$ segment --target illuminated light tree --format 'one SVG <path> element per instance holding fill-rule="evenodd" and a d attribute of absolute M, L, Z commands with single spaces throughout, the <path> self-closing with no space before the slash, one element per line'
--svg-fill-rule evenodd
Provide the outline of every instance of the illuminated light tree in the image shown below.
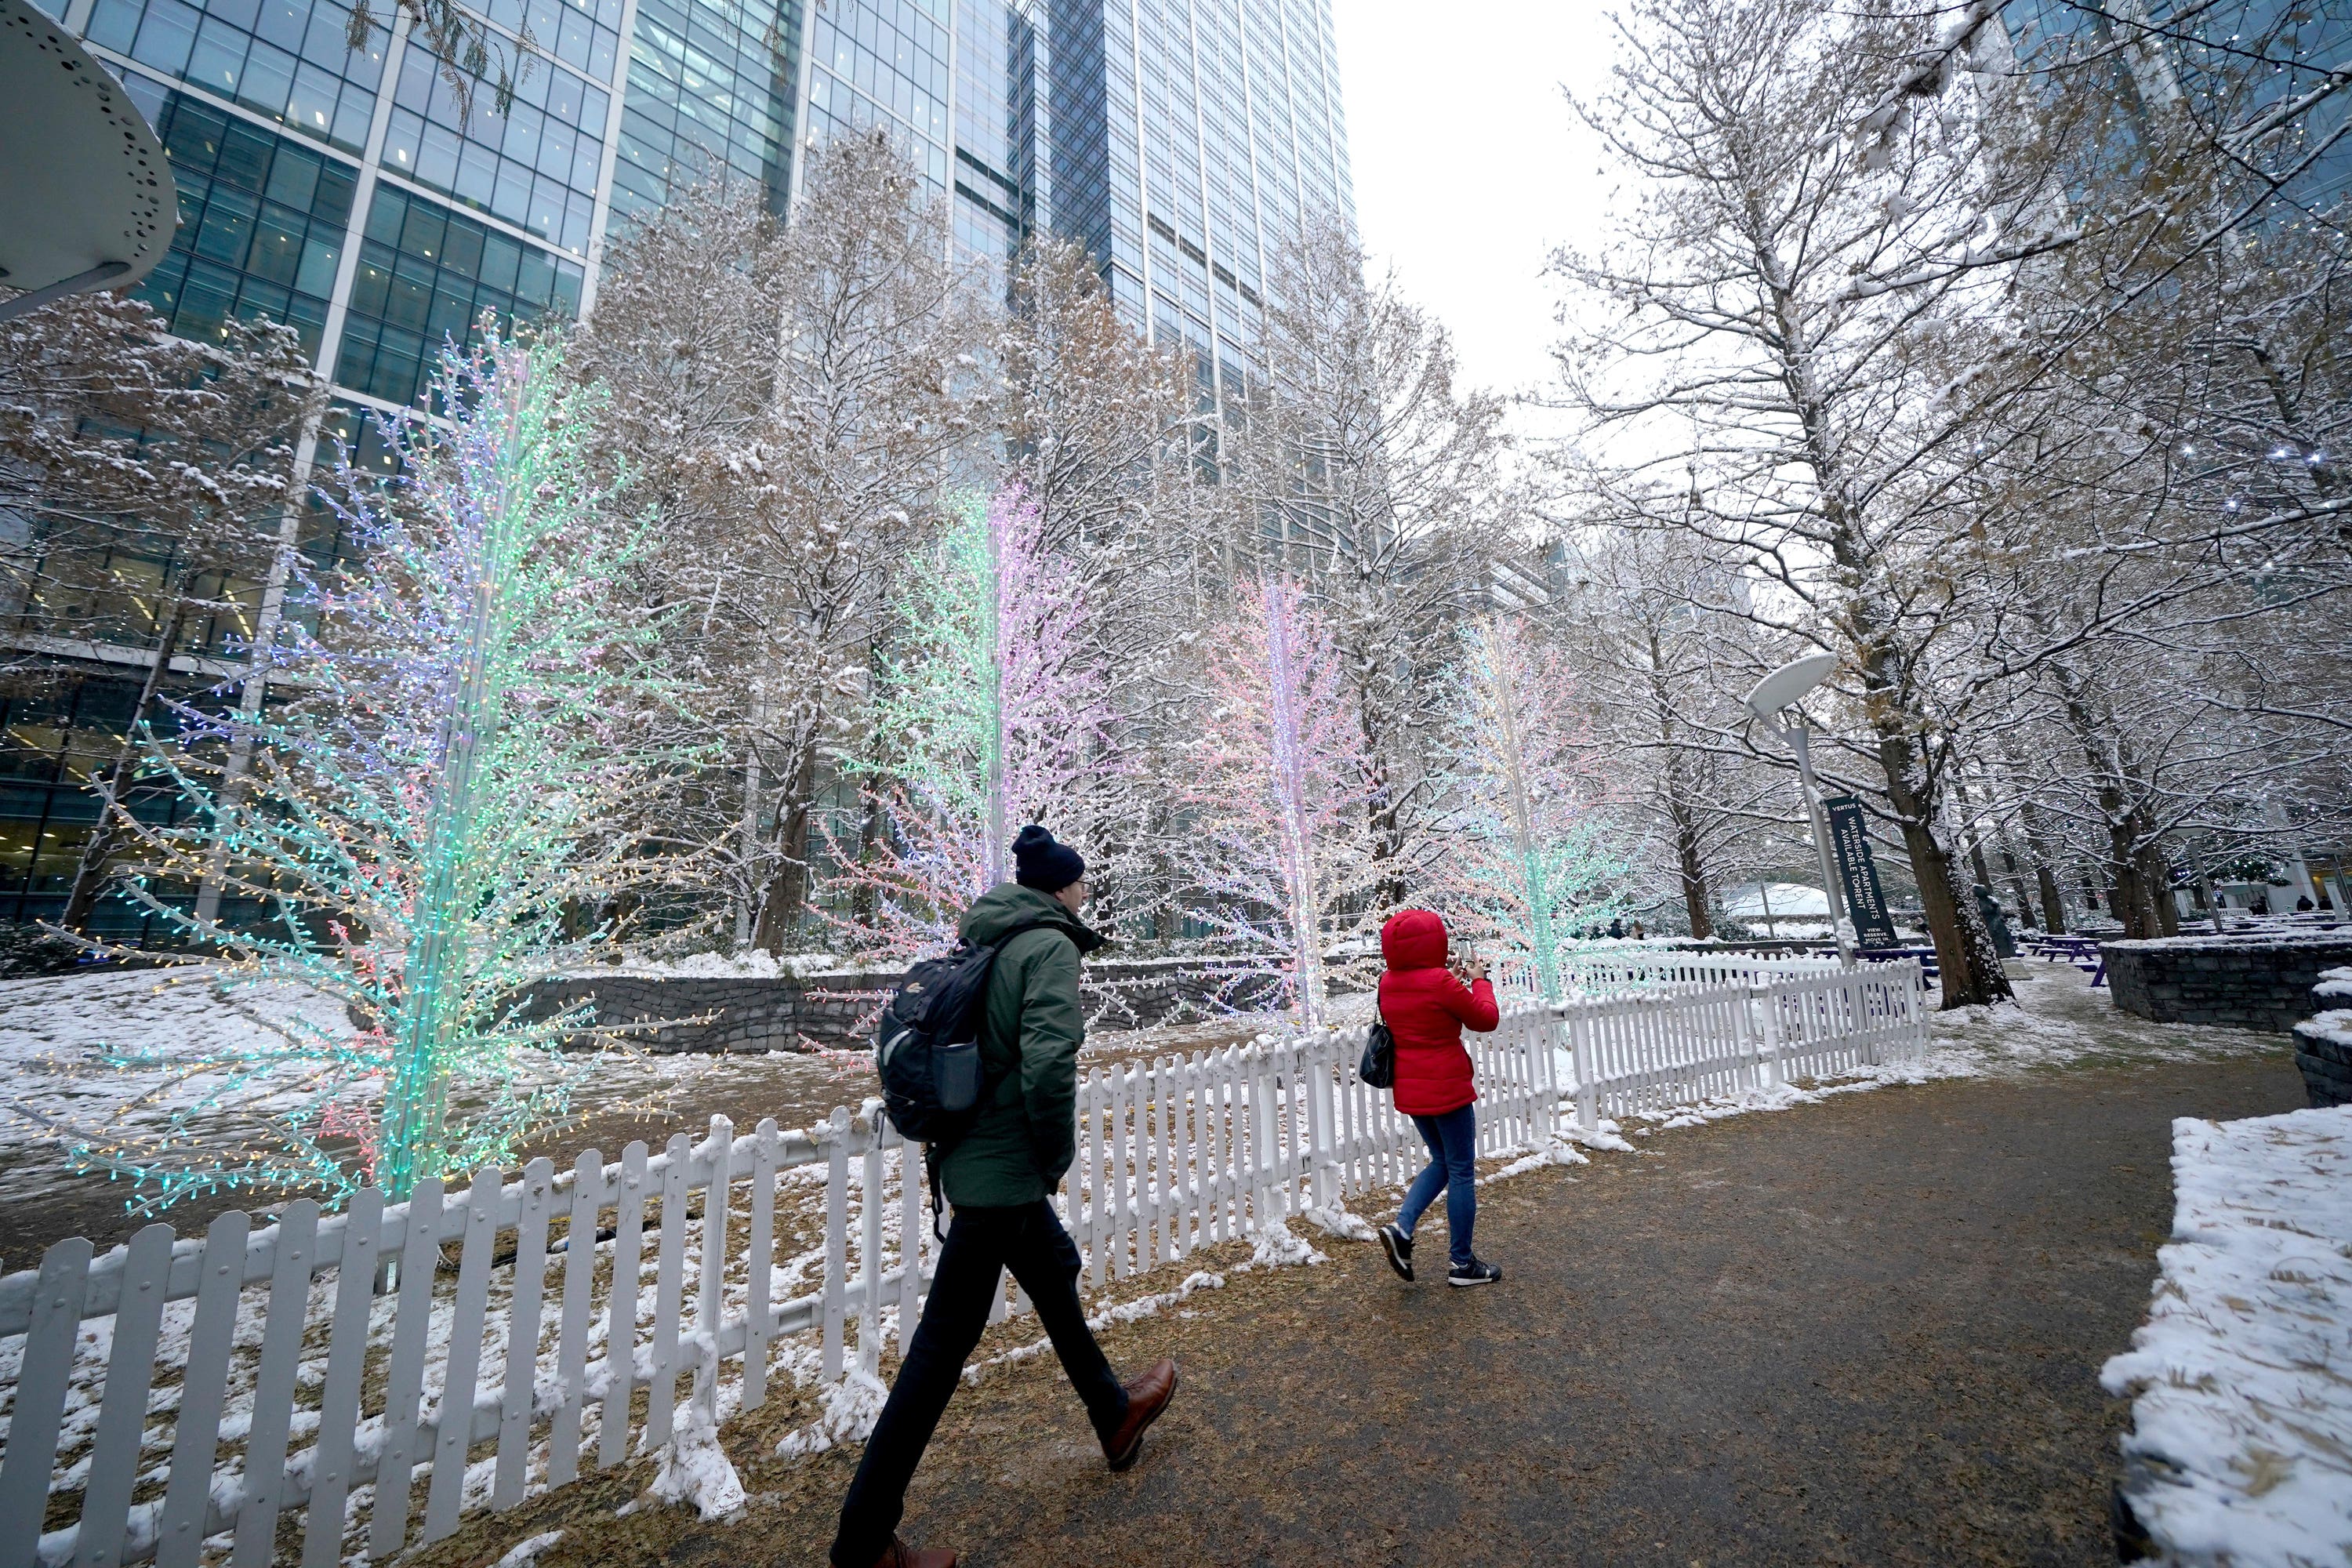
<path fill-rule="evenodd" d="M 1465 934 L 1498 942 L 1505 959 L 1523 962 L 1546 1002 L 1561 1002 L 1570 993 L 1562 958 L 1575 947 L 1580 931 L 1619 912 L 1615 900 L 1630 864 L 1600 811 L 1602 787 L 1587 764 L 1588 739 L 1578 725 L 1575 692 L 1537 646 L 1524 619 L 1487 614 L 1465 629 L 1463 681 L 1465 698 L 1454 742 L 1453 780 L 1459 805 L 1459 833 L 1437 866 L 1437 881 Z"/>
<path fill-rule="evenodd" d="M 1379 877 L 1367 828 L 1365 770 L 1330 631 L 1295 584 L 1271 577 L 1244 595 L 1240 616 L 1213 634 L 1205 674 L 1212 705 L 1194 746 L 1190 806 L 1197 816 L 1185 867 L 1202 901 L 1191 913 L 1246 957 L 1267 956 L 1284 1004 L 1311 1028 L 1328 1017 L 1327 942 L 1366 934 L 1381 912 L 1370 898 Z"/>
<path fill-rule="evenodd" d="M 669 694 L 646 666 L 659 619 L 635 608 L 630 585 L 652 539 L 646 521 L 619 521 L 585 460 L 604 395 L 564 376 L 557 341 L 520 342 L 488 331 L 478 349 L 447 355 L 436 391 L 454 421 L 388 427 L 401 474 L 381 489 L 344 467 L 334 489 L 358 558 L 340 572 L 305 574 L 302 608 L 262 650 L 283 701 L 253 715 L 183 712 L 176 738 L 149 741 L 151 763 L 184 802 L 181 826 L 131 824 L 146 854 L 132 896 L 228 963 L 214 983 L 228 990 L 289 981 L 340 1005 L 340 1016 L 305 1011 L 230 1047 L 111 1052 L 100 1065 L 170 1083 L 181 1106 L 160 1132 L 60 1129 L 89 1163 L 140 1180 L 153 1208 L 209 1188 L 301 1186 L 341 1194 L 368 1181 L 399 1200 L 422 1180 L 509 1161 L 521 1140 L 566 1121 L 573 1090 L 599 1060 L 568 1043 L 620 1044 L 583 1009 L 537 1018 L 520 1005 L 528 985 L 591 960 L 615 927 L 595 912 L 659 874 L 625 814 L 633 786 L 698 759 L 693 747 L 668 742 Z M 229 931 L 164 900 L 158 889 L 200 877 L 216 839 L 224 839 L 229 888 L 275 910 L 257 929 Z M 241 739 L 257 760 L 244 806 L 217 808 L 218 758 Z"/>
<path fill-rule="evenodd" d="M 1039 510 L 1019 483 L 1007 483 L 984 505 L 976 495 L 961 497 L 929 570 L 914 577 L 903 602 L 909 656 L 887 665 L 876 706 L 877 753 L 884 760 L 868 791 L 881 805 L 888 832 L 867 863 L 850 866 L 834 883 L 875 892 L 874 923 L 856 935 L 886 951 L 908 955 L 952 942 L 957 919 L 973 899 L 1013 874 L 1011 845 L 1021 826 L 1052 817 L 1062 831 L 1083 838 L 1094 785 L 1118 775 L 1109 689 L 1099 669 L 1087 597 L 1073 568 L 1046 546 Z"/>

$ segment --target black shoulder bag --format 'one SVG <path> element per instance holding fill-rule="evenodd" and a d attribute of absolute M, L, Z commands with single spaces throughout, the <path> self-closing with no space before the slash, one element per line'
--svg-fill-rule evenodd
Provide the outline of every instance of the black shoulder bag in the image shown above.
<path fill-rule="evenodd" d="M 1375 1089 L 1387 1089 L 1393 1087 L 1395 1061 L 1393 1035 L 1376 1009 L 1375 1019 L 1368 1031 L 1367 1042 L 1359 1065 L 1359 1076 L 1364 1083 Z"/>

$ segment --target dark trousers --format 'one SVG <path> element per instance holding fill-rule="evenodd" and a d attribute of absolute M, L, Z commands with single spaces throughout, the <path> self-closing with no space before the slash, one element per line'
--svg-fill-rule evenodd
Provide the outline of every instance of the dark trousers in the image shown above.
<path fill-rule="evenodd" d="M 1001 1208 L 955 1208 L 921 1319 L 849 1489 L 830 1556 L 836 1568 L 867 1568 L 888 1545 L 902 1515 L 906 1489 L 984 1328 L 1003 1270 L 1007 1268 L 1026 1292 L 1099 1436 L 1113 1432 L 1126 1415 L 1127 1396 L 1087 1327 L 1076 1288 L 1082 1259 L 1048 1201 Z"/>

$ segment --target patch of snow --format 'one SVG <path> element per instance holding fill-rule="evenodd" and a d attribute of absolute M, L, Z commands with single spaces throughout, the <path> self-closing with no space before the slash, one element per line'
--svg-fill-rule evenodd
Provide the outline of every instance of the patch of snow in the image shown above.
<path fill-rule="evenodd" d="M 1547 1141 L 1544 1146 L 1527 1153 L 1486 1175 L 1477 1178 L 1477 1184 L 1482 1186 L 1547 1166 L 1590 1163 L 1590 1158 L 1564 1138 Z"/>
<path fill-rule="evenodd" d="M 889 1391 L 877 1377 L 853 1362 L 845 1367 L 840 1382 L 824 1391 L 818 1420 L 787 1434 L 776 1446 L 779 1456 L 793 1458 L 821 1453 L 841 1443 L 861 1443 L 871 1432 Z"/>
<path fill-rule="evenodd" d="M 2314 989 L 2315 996 L 2319 999 L 2352 1001 L 2352 965 L 2321 970 Z"/>
<path fill-rule="evenodd" d="M 568 978 L 587 979 L 616 974 L 635 977 L 713 979 L 781 979 L 842 972 L 856 967 L 840 955 L 829 953 L 772 955 L 761 950 L 752 949 L 734 953 L 704 952 L 672 958 L 626 957 L 618 964 L 596 965 L 577 972 Z"/>
<path fill-rule="evenodd" d="M 566 1531 L 560 1529 L 530 1536 L 516 1544 L 497 1561 L 494 1568 L 531 1568 L 539 1556 L 561 1540 Z"/>
<path fill-rule="evenodd" d="M 1254 1244 L 1251 1262 L 1254 1267 L 1273 1268 L 1322 1264 L 1328 1261 L 1327 1257 L 1303 1239 L 1294 1237 L 1279 1218 L 1269 1216 L 1250 1227 Z"/>
<path fill-rule="evenodd" d="M 2168 1563 L 2252 1568 L 2352 1561 L 2352 1106 L 2216 1123 L 2186 1118 L 2174 1121 L 2175 1219 L 2146 1325 L 2135 1332 L 2132 1350 L 2107 1362 L 2101 1379 L 2109 1393 L 2134 1396 L 2134 1428 L 2123 1440 L 2126 1497 Z"/>
<path fill-rule="evenodd" d="M 1377 1232 L 1369 1221 L 1336 1204 L 1328 1207 L 1315 1205 L 1302 1211 L 1300 1217 L 1329 1236 L 1345 1240 L 1370 1242 L 1376 1238 Z"/>
<path fill-rule="evenodd" d="M 1225 1275 L 1197 1269 L 1174 1289 L 1111 1305 L 1087 1317 L 1087 1327 L 1097 1334 L 1112 1325 L 1135 1321 L 1156 1315 L 1202 1289 L 1223 1289 L 1227 1282 Z M 1041 1338 L 967 1365 L 961 1373 L 965 1382 L 976 1382 L 982 1369 L 1024 1362 L 1044 1353 L 1052 1348 L 1050 1338 Z M 1176 1314 L 1183 1318 L 1196 1315 L 1189 1310 Z M 1235 1271 L 1246 1271 L 1251 1266 L 1244 1263 Z"/>
<path fill-rule="evenodd" d="M 650 1489 L 651 1497 L 666 1504 L 691 1503 L 704 1521 L 717 1521 L 742 1511 L 746 1506 L 746 1495 L 735 1468 L 719 1442 L 713 1416 L 698 1399 L 679 1410 L 671 1439 L 659 1451 L 657 1472 Z"/>
<path fill-rule="evenodd" d="M 1569 1141 L 1585 1147 L 1606 1152 L 1634 1152 L 1634 1147 L 1622 1136 L 1620 1124 L 1612 1119 L 1602 1118 L 1597 1120 L 1595 1126 L 1588 1131 L 1570 1122 L 1562 1134 Z"/>

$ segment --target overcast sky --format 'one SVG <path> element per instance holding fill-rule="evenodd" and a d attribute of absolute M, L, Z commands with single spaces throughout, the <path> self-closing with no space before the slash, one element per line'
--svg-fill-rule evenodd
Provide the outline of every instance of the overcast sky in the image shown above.
<path fill-rule="evenodd" d="M 1606 85 L 1612 44 L 1602 0 L 1464 0 L 1441 7 L 1423 0 L 1333 0 L 1358 217 L 1373 260 L 1393 262 L 1409 296 L 1434 311 L 1454 333 L 1465 381 L 1509 391 L 1549 378 L 1554 284 L 1541 273 L 1551 248 L 1586 234 L 1606 194 L 1592 143 L 1562 98 L 1562 84 L 1591 97 Z"/>

